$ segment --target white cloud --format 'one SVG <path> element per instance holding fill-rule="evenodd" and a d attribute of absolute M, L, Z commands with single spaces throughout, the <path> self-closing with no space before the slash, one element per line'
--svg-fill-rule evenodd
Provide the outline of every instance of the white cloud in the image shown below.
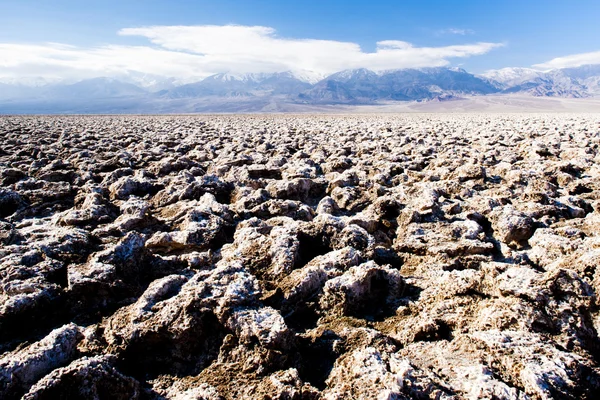
<path fill-rule="evenodd" d="M 447 28 L 449 29 L 444 29 L 437 32 L 440 34 L 444 34 L 465 35 L 471 35 L 475 33 L 475 31 L 471 29 Z"/>
<path fill-rule="evenodd" d="M 544 63 L 532 65 L 535 68 L 541 69 L 545 70 L 563 68 L 574 67 L 578 67 L 583 65 L 594 64 L 600 64 L 600 50 L 595 52 L 583 53 L 570 55 L 562 57 L 555 58 L 551 60 Z"/>
<path fill-rule="evenodd" d="M 175 52 L 143 46 L 123 46 L 109 45 L 101 47 L 87 49 L 60 44 L 51 43 L 38 45 L 18 44 L 0 44 L 0 77 L 45 77 L 51 79 L 60 79 L 75 80 L 101 76 L 117 76 L 132 71 L 161 75 L 188 77 L 206 75 L 199 64 L 201 57 L 181 52 Z"/>
<path fill-rule="evenodd" d="M 463 58 L 486 53 L 502 44 L 485 42 L 439 47 L 416 47 L 406 42 L 393 40 L 379 41 L 374 52 L 363 52 L 357 43 L 326 40 L 285 38 L 278 37 L 274 29 L 268 27 L 227 25 L 223 26 L 158 26 L 122 29 L 119 34 L 123 36 L 139 36 L 147 38 L 153 45 L 141 46 L 107 45 L 90 48 L 84 48 L 55 43 L 39 44 L 0 44 L 0 76 L 40 76 L 79 79 L 97 76 L 117 76 L 129 71 L 165 76 L 176 77 L 183 81 L 198 79 L 218 72 L 275 72 L 291 70 L 303 70 L 326 74 L 345 69 L 362 67 L 376 70 L 449 65 L 451 58 Z"/>

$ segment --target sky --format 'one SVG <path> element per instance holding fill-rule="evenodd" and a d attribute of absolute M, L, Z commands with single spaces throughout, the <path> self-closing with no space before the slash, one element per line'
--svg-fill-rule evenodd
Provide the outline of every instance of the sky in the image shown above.
<path fill-rule="evenodd" d="M 600 0 L 506 0 L 500 1 L 402 0 L 379 1 L 327 0 L 187 0 L 183 1 L 131 0 L 79 1 L 63 0 L 0 0 L 0 77 L 45 77 L 51 79 L 117 76 L 125 71 L 173 77 L 189 82 L 215 73 L 278 72 L 292 69 L 323 75 L 350 68 L 385 69 L 438 66 L 461 67 L 474 74 L 505 67 L 532 67 L 543 70 L 600 62 Z"/>

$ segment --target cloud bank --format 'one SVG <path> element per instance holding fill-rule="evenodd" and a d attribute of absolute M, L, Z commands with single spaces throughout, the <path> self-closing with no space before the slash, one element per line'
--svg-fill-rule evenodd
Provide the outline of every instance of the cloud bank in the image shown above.
<path fill-rule="evenodd" d="M 77 47 L 66 44 L 49 43 L 43 44 L 22 44 L 0 43 L 0 77 L 29 77 L 40 76 L 52 79 L 68 78 L 79 79 L 101 76 L 117 76 L 129 71 L 160 76 L 176 77 L 182 81 L 190 81 L 221 72 L 250 73 L 255 72 L 311 71 L 316 74 L 325 75 L 345 69 L 364 68 L 375 70 L 443 66 L 449 65 L 452 58 L 464 58 L 484 54 L 503 44 L 483 42 L 437 47 L 418 47 L 404 41 L 388 40 L 377 42 L 375 52 L 364 52 L 357 43 L 327 40 L 286 38 L 278 37 L 275 30 L 271 27 L 226 25 L 222 26 L 157 26 L 121 29 L 118 35 L 144 37 L 151 43 L 145 46 L 106 45 L 88 48 Z"/>
<path fill-rule="evenodd" d="M 576 54 L 555 58 L 547 62 L 533 65 L 534 68 L 545 70 L 555 69 L 559 68 L 578 67 L 583 65 L 596 64 L 600 64 L 600 51 L 595 51 L 597 52 L 592 52 Z"/>

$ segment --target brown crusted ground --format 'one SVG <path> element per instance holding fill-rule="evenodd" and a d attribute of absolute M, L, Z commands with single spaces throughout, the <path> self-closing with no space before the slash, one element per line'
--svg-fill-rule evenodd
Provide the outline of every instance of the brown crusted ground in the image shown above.
<path fill-rule="evenodd" d="M 597 115 L 471 115 L 72 117 L 2 117 L 0 130 L 0 398 L 52 399 L 63 398 L 292 399 L 407 398 L 593 399 L 600 388 L 598 291 L 600 287 L 599 119 Z"/>

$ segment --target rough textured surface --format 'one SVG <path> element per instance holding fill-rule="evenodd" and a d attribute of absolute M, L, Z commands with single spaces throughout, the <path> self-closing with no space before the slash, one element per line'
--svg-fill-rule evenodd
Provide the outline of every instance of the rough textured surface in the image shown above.
<path fill-rule="evenodd" d="M 596 115 L 468 115 L 117 117 L 2 117 L 0 130 L 0 397 L 8 399 L 104 398 L 197 399 L 335 399 L 358 398 L 397 399 L 595 399 L 600 388 L 600 318 L 597 295 L 600 290 L 600 153 L 600 118 Z"/>

